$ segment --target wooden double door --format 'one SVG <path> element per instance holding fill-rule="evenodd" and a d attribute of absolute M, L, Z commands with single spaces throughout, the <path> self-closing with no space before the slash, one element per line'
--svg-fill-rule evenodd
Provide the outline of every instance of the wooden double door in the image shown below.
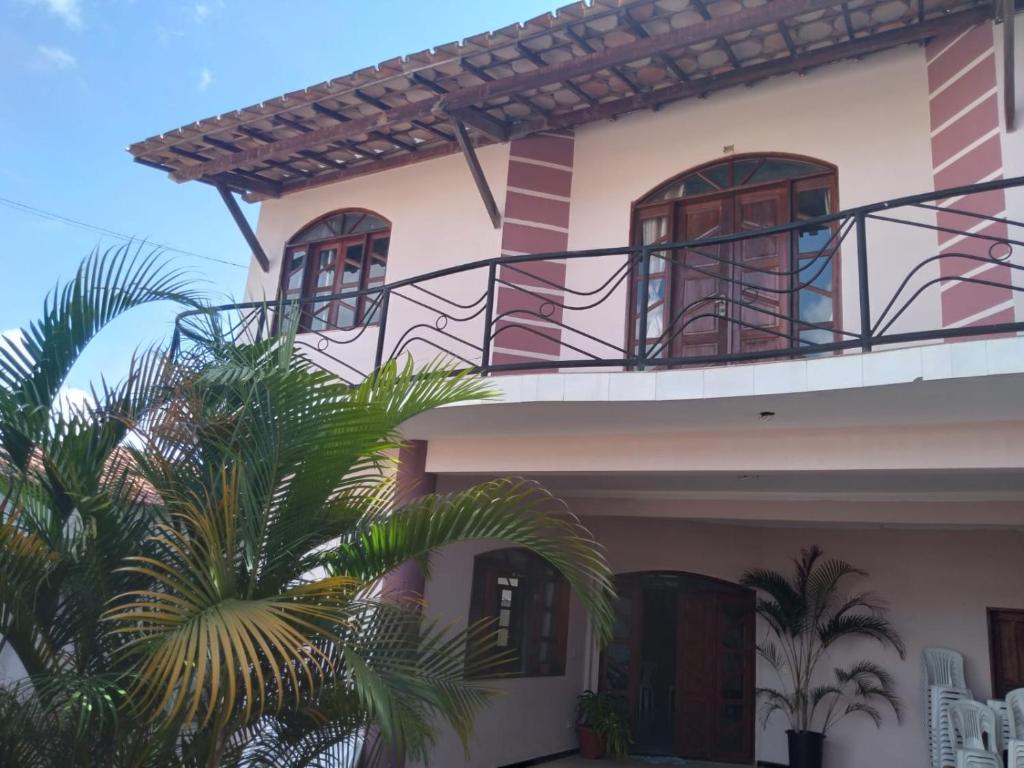
<path fill-rule="evenodd" d="M 755 699 L 755 638 L 754 593 L 734 585 L 686 573 L 645 573 L 621 575 L 617 580 L 619 597 L 614 638 L 602 657 L 601 688 L 623 696 L 630 706 L 634 753 L 671 755 L 694 759 L 750 764 L 753 757 L 753 730 Z"/>
<path fill-rule="evenodd" d="M 651 279 L 663 293 L 664 305 L 654 308 L 663 319 L 661 340 L 649 339 L 649 346 L 660 344 L 660 351 L 672 357 L 709 357 L 784 349 L 792 344 L 792 306 L 791 233 L 785 232 L 663 253 L 652 260 Z M 645 244 L 688 241 L 731 235 L 790 223 L 790 184 L 781 184 L 731 192 L 691 200 L 683 200 L 644 210 L 639 224 Z"/>

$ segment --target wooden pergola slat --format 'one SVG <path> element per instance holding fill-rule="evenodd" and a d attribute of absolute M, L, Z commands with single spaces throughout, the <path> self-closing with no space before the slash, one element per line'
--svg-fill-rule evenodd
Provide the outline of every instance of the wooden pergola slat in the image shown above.
<path fill-rule="evenodd" d="M 180 168 L 171 175 L 178 181 L 191 180 L 229 170 L 242 165 L 258 163 L 268 158 L 279 158 L 295 152 L 362 135 L 395 122 L 407 122 L 426 117 L 440 108 L 448 113 L 477 106 L 488 99 L 511 96 L 529 90 L 692 45 L 713 40 L 768 24 L 776 24 L 792 17 L 836 6 L 836 0 L 777 0 L 769 4 L 634 41 L 628 44 L 576 57 L 565 62 L 455 90 L 445 95 L 393 107 L 378 114 L 353 119 L 349 122 L 314 130 L 302 136 L 289 137 L 230 156 Z"/>

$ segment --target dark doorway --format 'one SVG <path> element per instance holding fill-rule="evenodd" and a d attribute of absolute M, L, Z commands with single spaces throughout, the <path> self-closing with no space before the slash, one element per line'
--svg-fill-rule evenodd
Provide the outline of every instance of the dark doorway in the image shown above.
<path fill-rule="evenodd" d="M 1024 687 L 1024 609 L 997 609 L 989 608 L 988 614 L 990 651 L 993 697 L 1001 699 L 1011 690 Z"/>
<path fill-rule="evenodd" d="M 635 753 L 661 755 L 749 764 L 753 757 L 754 673 L 754 593 L 732 584 L 689 573 L 631 573 L 617 577 L 618 601 L 614 636 L 602 658 L 601 689 L 622 695 L 628 702 L 632 720 Z"/>

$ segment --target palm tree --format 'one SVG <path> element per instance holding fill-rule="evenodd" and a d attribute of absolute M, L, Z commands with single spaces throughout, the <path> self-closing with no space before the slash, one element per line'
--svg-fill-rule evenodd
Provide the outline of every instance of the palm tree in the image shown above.
<path fill-rule="evenodd" d="M 485 381 L 434 365 L 418 372 L 391 363 L 357 388 L 309 365 L 287 337 L 246 344 L 225 343 L 210 323 L 209 333 L 170 362 L 160 349 L 139 356 L 125 385 L 108 390 L 67 420 L 51 407 L 60 382 L 88 339 L 115 313 L 99 311 L 116 294 L 126 309 L 149 296 L 191 299 L 174 274 L 149 265 L 131 280 L 122 276 L 140 268 L 124 254 L 89 260 L 72 283 L 57 294 L 74 300 L 47 303 L 47 321 L 31 327 L 26 348 L 0 350 L 3 515 L 0 539 L 0 632 L 25 664 L 33 682 L 0 698 L 0 709 L 19 713 L 38 728 L 52 720 L 64 758 L 115 765 L 347 766 L 386 750 L 416 759 L 427 756 L 439 720 L 449 722 L 464 739 L 491 692 L 472 675 L 505 660 L 489 652 L 490 624 L 455 629 L 424 618 L 422 601 L 383 593 L 382 578 L 411 558 L 428 568 L 431 552 L 455 541 L 496 538 L 537 552 L 561 571 L 586 606 L 598 638 L 609 636 L 613 590 L 602 552 L 586 529 L 542 489 L 519 479 L 498 479 L 455 494 L 396 500 L 394 482 L 401 423 L 433 407 L 491 396 Z M 41 388 L 31 376 L 52 381 L 46 415 L 36 414 Z M 89 335 L 77 331 L 78 318 L 100 316 Z M 24 747 L 0 727 L 0 749 Z M 68 333 L 82 340 L 74 346 L 58 343 Z M 56 764 L 51 755 L 41 755 L 39 765 Z"/>
<path fill-rule="evenodd" d="M 894 682 L 890 674 L 880 665 L 864 660 L 845 668 L 834 668 L 832 679 L 825 681 L 817 674 L 818 666 L 837 643 L 855 638 L 866 638 L 896 650 L 902 660 L 906 655 L 903 641 L 887 619 L 883 603 L 868 591 L 843 592 L 844 585 L 851 578 L 868 576 L 866 572 L 840 559 L 824 559 L 820 547 L 804 548 L 796 561 L 792 580 L 773 570 L 755 569 L 743 573 L 740 583 L 761 593 L 756 610 L 771 632 L 758 646 L 758 652 L 779 676 L 784 688 L 760 688 L 762 725 L 766 725 L 773 713 L 782 712 L 787 716 L 792 731 L 825 733 L 846 716 L 859 713 L 868 716 L 879 726 L 883 720 L 880 705 L 890 708 L 901 719 L 901 703 L 894 691 Z"/>
<path fill-rule="evenodd" d="M 24 765 L 87 762 L 100 744 L 118 741 L 127 747 L 130 733 L 144 740 L 146 728 L 133 728 L 101 619 L 106 600 L 130 587 L 136 578 L 116 570 L 125 557 L 134 552 L 151 524 L 152 514 L 124 461 L 115 460 L 135 418 L 150 408 L 163 357 L 153 349 L 134 356 L 125 380 L 116 386 L 102 382 L 92 391 L 92 403 L 75 408 L 62 403 L 62 388 L 79 355 L 105 326 L 132 309 L 157 301 L 193 302 L 185 275 L 155 258 L 155 254 L 140 244 L 91 254 L 70 280 L 47 296 L 41 318 L 0 344 L 0 648 L 13 652 L 32 680 L 5 687 L 0 698 L 2 728 L 0 764 Z"/>

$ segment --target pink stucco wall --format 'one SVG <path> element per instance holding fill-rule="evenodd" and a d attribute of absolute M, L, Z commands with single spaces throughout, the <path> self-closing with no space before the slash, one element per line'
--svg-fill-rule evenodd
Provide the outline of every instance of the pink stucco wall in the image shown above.
<path fill-rule="evenodd" d="M 540 231 L 572 250 L 620 246 L 628 243 L 632 202 L 672 175 L 733 152 L 793 153 L 815 157 L 838 166 L 839 205 L 849 207 L 931 189 L 937 180 L 932 153 L 927 60 L 921 47 L 906 46 L 865 59 L 819 68 L 803 76 L 776 77 L 751 89 L 734 88 L 704 100 L 693 100 L 582 127 L 575 132 L 571 187 L 543 200 L 546 215 L 558 208 L 558 224 L 545 221 Z M 276 294 L 280 259 L 287 238 L 311 220 L 330 211 L 351 206 L 371 209 L 394 223 L 387 279 L 392 281 L 444 267 L 524 250 L 505 245 L 505 230 L 521 226 L 520 191 L 510 196 L 510 145 L 483 147 L 479 156 L 498 204 L 511 223 L 501 231 L 491 228 L 461 156 L 446 157 L 303 192 L 262 203 L 258 233 L 272 261 L 270 274 L 251 271 L 246 293 L 255 299 Z M 577 311 L 558 309 L 558 319 L 580 332 L 550 327 L 543 321 L 504 333 L 508 344 L 542 344 L 544 357 L 578 357 L 581 351 L 614 357 L 612 348 L 587 338 L 587 334 L 619 346 L 625 337 L 626 286 L 623 282 L 596 308 Z M 877 313 L 912 265 L 936 252 L 934 231 L 874 221 L 868 225 L 872 244 L 870 278 Z M 600 286 L 621 262 L 621 256 L 554 264 L 568 289 L 587 291 Z M 425 287 L 457 302 L 474 302 L 486 291 L 486 269 L 442 279 Z M 934 286 L 899 319 L 892 331 L 941 327 L 941 296 Z M 388 351 L 410 325 L 434 326 L 437 316 L 415 302 L 399 299 L 391 303 Z M 858 329 L 854 236 L 844 246 L 841 268 L 843 324 Z M 471 360 L 474 352 L 458 339 L 480 340 L 483 315 L 466 322 L 447 321 L 444 330 L 456 338 L 434 336 L 440 347 Z M 1024 162 L 1024 145 L 1018 134 L 1000 134 L 1000 157 L 1008 176 Z M 372 329 L 343 353 L 363 370 L 372 360 L 377 331 Z M 433 359 L 439 347 L 417 342 L 409 349 L 421 359 Z M 908 290 L 939 274 L 934 264 L 915 277 Z M 923 222 L 935 222 L 931 211 L 900 211 Z M 505 308 L 530 301 L 521 295 L 503 299 Z M 549 342 L 538 342 L 535 327 L 553 337 Z M 1020 194 L 1006 192 L 1007 205 L 1019 202 Z M 567 292 L 572 304 L 590 303 Z"/>
<path fill-rule="evenodd" d="M 906 709 L 902 726 L 889 717 L 879 731 L 867 720 L 851 719 L 837 727 L 826 742 L 826 759 L 830 768 L 865 768 L 926 765 L 919 664 L 921 648 L 937 644 L 958 649 L 965 654 L 968 682 L 980 699 L 989 695 L 990 686 L 985 607 L 1024 608 L 1024 535 L 1015 531 L 886 529 L 882 526 L 839 528 L 790 526 L 776 527 L 698 523 L 672 518 L 586 517 L 588 500 L 574 500 L 570 506 L 583 517 L 606 548 L 613 571 L 682 570 L 733 581 L 748 567 L 786 568 L 801 546 L 817 543 L 830 555 L 844 558 L 871 572 L 865 584 L 888 600 L 892 619 L 908 644 L 906 661 L 867 642 L 837 647 L 827 662 L 838 664 L 865 657 L 884 663 L 896 678 Z M 590 655 L 585 625 L 578 607 L 573 612 L 567 676 L 501 683 L 502 694 L 479 720 L 468 762 L 451 734 L 445 734 L 435 754 L 435 765 L 492 767 L 576 746 L 569 724 L 575 693 L 591 683 L 594 660 Z M 485 543 L 450 548 L 435 559 L 426 594 L 431 612 L 464 623 L 468 609 L 472 555 L 489 548 Z M 756 730 L 756 758 L 785 763 L 784 722 L 775 718 L 766 731 Z M 758 683 L 772 683 L 766 670 L 758 669 Z M 662 502 L 669 512 L 673 502 Z M 629 501 L 618 502 L 627 511 Z"/>

